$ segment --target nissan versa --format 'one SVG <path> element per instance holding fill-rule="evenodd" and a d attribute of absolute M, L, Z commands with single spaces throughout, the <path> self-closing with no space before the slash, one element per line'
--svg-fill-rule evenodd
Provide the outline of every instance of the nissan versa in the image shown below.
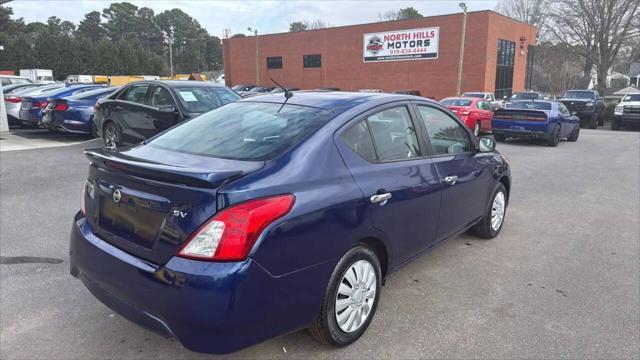
<path fill-rule="evenodd" d="M 511 180 L 508 160 L 495 151 L 492 139 L 475 137 L 453 113 L 433 101 L 408 95 L 331 92 L 282 92 L 236 101 L 182 123 L 139 145 L 117 149 L 88 150 L 89 172 L 84 188 L 82 208 L 74 218 L 70 240 L 70 273 L 81 280 L 94 296 L 127 319 L 176 339 L 190 350 L 225 354 L 291 331 L 306 328 L 320 341 L 342 347 L 357 340 L 366 330 L 375 314 L 385 277 L 439 243 L 468 230 L 485 239 L 499 235 L 505 216 Z"/>

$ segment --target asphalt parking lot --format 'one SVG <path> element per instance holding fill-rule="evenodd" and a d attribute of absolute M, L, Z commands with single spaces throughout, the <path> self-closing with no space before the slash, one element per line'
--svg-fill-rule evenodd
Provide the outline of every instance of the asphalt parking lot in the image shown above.
<path fill-rule="evenodd" d="M 512 194 L 503 231 L 497 239 L 485 241 L 466 235 L 453 239 L 390 276 L 382 292 L 378 311 L 367 333 L 355 344 L 338 350 L 315 343 L 307 333 L 301 330 L 227 356 L 235 358 L 608 358 L 639 358 L 640 350 L 640 132 L 614 132 L 606 130 L 583 130 L 577 143 L 561 142 L 556 149 L 532 142 L 500 143 L 497 148 L 511 159 L 513 176 Z M 70 140 L 64 146 L 0 152 L 0 256 L 0 359 L 202 358 L 223 358 L 190 352 L 174 341 L 162 338 L 119 317 L 93 297 L 80 282 L 68 275 L 68 237 L 73 214 L 77 211 L 88 164 L 81 150 L 101 145 L 101 141 Z"/>

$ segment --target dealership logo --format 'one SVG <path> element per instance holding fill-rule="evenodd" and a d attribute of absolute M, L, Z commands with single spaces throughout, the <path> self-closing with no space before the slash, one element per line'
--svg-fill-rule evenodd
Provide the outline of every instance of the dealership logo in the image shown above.
<path fill-rule="evenodd" d="M 377 36 L 371 36 L 373 37 L 369 38 L 368 43 L 366 47 L 367 51 L 373 55 L 377 55 L 382 49 L 383 51 L 383 42 L 381 38 Z"/>

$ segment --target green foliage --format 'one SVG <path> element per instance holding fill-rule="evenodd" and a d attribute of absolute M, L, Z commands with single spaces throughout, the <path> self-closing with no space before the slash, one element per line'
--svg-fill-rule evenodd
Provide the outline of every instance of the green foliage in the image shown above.
<path fill-rule="evenodd" d="M 413 19 L 421 18 L 424 16 L 418 12 L 415 8 L 411 7 L 407 7 L 407 8 L 400 9 L 398 12 L 398 20 Z"/>
<path fill-rule="evenodd" d="M 25 24 L 22 19 L 14 19 L 11 7 L 0 6 L 0 42 L 5 48 L 0 57 L 0 70 L 15 70 L 33 68 L 52 69 L 55 77 L 60 80 L 71 74 L 130 75 L 169 75 L 168 36 L 173 37 L 174 73 L 186 73 L 219 70 L 223 68 L 221 42 L 219 38 L 211 35 L 194 19 L 179 9 L 168 10 L 158 14 L 146 7 L 139 8 L 129 2 L 111 3 L 103 12 L 95 11 L 86 14 L 78 25 L 54 16 L 50 17 L 46 23 L 36 22 Z"/>
<path fill-rule="evenodd" d="M 290 24 L 289 31 L 291 32 L 295 32 L 306 31 L 307 29 L 307 24 L 301 21 L 296 21 L 291 23 Z"/>

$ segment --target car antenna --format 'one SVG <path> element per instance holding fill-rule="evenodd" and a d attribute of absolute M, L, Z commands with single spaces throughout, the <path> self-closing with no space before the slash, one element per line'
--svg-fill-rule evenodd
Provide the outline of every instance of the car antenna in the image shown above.
<path fill-rule="evenodd" d="M 269 79 L 284 91 L 285 99 L 285 100 L 282 104 L 282 105 L 277 112 L 278 113 L 279 113 L 287 102 L 289 98 L 293 97 L 293 93 L 289 90 L 280 84 L 272 78 Z"/>

